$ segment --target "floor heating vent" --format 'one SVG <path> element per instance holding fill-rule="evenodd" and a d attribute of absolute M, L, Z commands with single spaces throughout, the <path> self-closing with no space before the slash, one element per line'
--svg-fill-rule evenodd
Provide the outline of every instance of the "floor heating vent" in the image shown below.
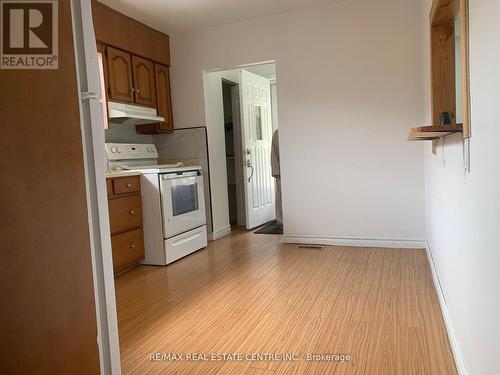
<path fill-rule="evenodd" d="M 320 245 L 308 244 L 300 244 L 296 246 L 298 247 L 297 248 L 307 249 L 322 250 L 324 249 L 324 246 Z"/>

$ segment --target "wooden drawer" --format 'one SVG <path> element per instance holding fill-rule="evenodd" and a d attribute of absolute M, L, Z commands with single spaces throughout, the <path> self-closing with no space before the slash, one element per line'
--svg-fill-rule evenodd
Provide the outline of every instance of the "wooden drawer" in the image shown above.
<path fill-rule="evenodd" d="M 141 227 L 137 229 L 112 236 L 112 245 L 113 265 L 115 270 L 138 262 L 144 258 L 144 250 L 143 231 Z"/>
<path fill-rule="evenodd" d="M 112 181 L 111 179 L 107 179 L 106 182 L 107 191 L 107 195 L 109 196 L 113 195 L 113 190 Z"/>
<path fill-rule="evenodd" d="M 138 194 L 111 199 L 108 201 L 110 221 L 111 234 L 124 231 L 141 226 L 142 222 L 142 209 L 140 196 Z"/>
<path fill-rule="evenodd" d="M 140 191 L 140 176 L 132 176 L 134 177 L 129 177 L 113 178 L 113 186 L 114 194 L 122 194 L 136 192 Z"/>

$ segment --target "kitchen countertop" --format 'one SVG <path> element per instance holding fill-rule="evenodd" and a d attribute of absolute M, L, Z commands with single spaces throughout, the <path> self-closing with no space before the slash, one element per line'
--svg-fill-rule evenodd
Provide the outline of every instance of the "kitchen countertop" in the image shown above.
<path fill-rule="evenodd" d="M 139 176 L 143 173 L 136 171 L 119 171 L 115 172 L 107 172 L 105 176 L 106 176 L 106 178 L 128 177 L 135 176 Z"/>

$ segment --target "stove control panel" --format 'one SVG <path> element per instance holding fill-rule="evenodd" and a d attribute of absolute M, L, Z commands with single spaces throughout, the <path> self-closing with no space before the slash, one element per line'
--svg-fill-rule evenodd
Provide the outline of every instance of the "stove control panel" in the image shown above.
<path fill-rule="evenodd" d="M 105 146 L 107 158 L 109 160 L 122 160 L 145 159 L 154 159 L 158 158 L 158 154 L 156 148 L 154 144 L 140 144 L 118 143 L 106 143 Z"/>

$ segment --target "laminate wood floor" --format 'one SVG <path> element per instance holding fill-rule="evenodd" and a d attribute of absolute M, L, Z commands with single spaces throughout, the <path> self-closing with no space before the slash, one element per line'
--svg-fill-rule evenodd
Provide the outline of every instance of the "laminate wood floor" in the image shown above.
<path fill-rule="evenodd" d="M 282 245 L 280 236 L 262 235 L 236 230 L 232 235 L 209 244 L 207 248 L 166 267 L 142 266 L 116 278 L 116 288 L 123 374 L 392 374 L 396 375 L 417 374 L 457 374 L 424 250 L 335 247 L 326 247 L 322 250 L 299 249 L 292 245 Z M 296 355 L 295 360 L 260 361 L 256 360 L 211 361 L 185 360 L 188 353 L 204 354 L 231 353 L 268 355 L 272 353 Z M 305 355 L 312 354 L 343 354 L 352 356 L 349 361 L 308 361 Z M 151 353 L 184 354 L 184 360 L 150 361 Z"/>

